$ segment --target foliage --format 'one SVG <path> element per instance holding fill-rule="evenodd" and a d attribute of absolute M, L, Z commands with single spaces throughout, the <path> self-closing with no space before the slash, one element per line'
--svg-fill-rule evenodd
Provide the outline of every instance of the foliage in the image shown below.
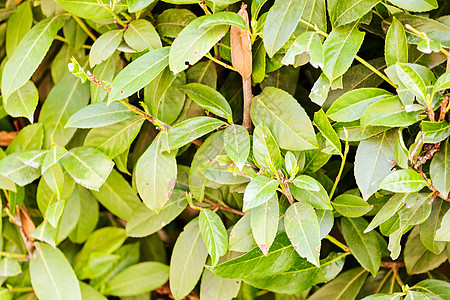
<path fill-rule="evenodd" d="M 235 0 L 70 0 L 12 1 L 0 1 L 1 106 L 0 111 L 0 181 L 2 214 L 0 248 L 0 299 L 145 299 L 166 297 L 196 299 L 449 299 L 450 185 L 449 99 L 450 83 L 450 22 L 448 1 L 428 0 L 303 0 L 247 0 L 242 4 Z"/>

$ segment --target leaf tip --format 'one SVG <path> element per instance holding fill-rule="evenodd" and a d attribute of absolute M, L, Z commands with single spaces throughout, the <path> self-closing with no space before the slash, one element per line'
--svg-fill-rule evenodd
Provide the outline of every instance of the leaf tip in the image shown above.
<path fill-rule="evenodd" d="M 268 256 L 269 248 L 264 244 L 259 244 L 258 246 L 261 250 L 264 256 Z"/>

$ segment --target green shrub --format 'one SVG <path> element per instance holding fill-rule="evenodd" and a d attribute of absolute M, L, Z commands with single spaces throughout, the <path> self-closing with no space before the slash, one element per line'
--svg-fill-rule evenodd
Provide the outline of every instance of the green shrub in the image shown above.
<path fill-rule="evenodd" d="M 15 1 L 1 1 L 0 18 L 1 95 L 0 127 L 0 184 L 3 215 L 1 222 L 0 299 L 161 299 L 274 299 L 450 299 L 448 256 L 450 252 L 450 151 L 449 147 L 450 33 L 449 2 L 433 0 L 327 0 L 249 0 L 242 4 L 235 0 L 82 0 Z"/>

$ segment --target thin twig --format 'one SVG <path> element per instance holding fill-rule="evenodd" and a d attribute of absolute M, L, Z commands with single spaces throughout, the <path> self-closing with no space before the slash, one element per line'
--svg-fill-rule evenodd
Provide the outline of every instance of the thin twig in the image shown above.
<path fill-rule="evenodd" d="M 335 245 L 342 249 L 345 252 L 350 252 L 350 249 L 346 245 L 342 243 L 332 236 L 331 235 L 327 235 L 325 238 Z"/>
<path fill-rule="evenodd" d="M 217 209 L 216 208 L 224 211 L 232 213 L 237 215 L 244 216 L 245 214 L 244 212 L 234 209 L 230 207 L 219 204 L 206 198 L 202 199 L 209 204 L 213 206 L 213 209 Z"/>
<path fill-rule="evenodd" d="M 281 170 L 282 169 L 278 169 L 278 175 L 280 180 L 282 184 L 283 190 L 282 188 L 283 193 L 287 198 L 291 205 L 292 205 L 296 202 L 295 201 L 290 191 L 289 184 L 288 180 L 286 178 Z"/>
<path fill-rule="evenodd" d="M 242 126 L 244 126 L 251 134 L 252 130 L 252 123 L 250 115 L 250 111 L 252 98 L 252 94 L 251 77 L 245 79 L 244 78 L 242 79 L 243 85 L 243 102 L 244 100 L 243 107 L 243 121 Z"/>
<path fill-rule="evenodd" d="M 399 285 L 402 286 L 404 285 L 398 273 L 398 269 L 406 266 L 404 262 L 381 262 L 381 267 L 388 268 L 389 268 L 393 271 L 393 275 Z"/>

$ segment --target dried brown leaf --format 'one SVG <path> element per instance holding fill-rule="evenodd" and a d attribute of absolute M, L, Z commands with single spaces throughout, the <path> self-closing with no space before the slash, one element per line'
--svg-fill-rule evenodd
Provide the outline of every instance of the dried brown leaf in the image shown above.
<path fill-rule="evenodd" d="M 235 26 L 231 26 L 230 37 L 231 54 L 232 62 L 233 67 L 239 72 L 244 79 L 250 78 L 252 71 L 252 58 L 251 39 L 250 32 Z M 247 24 L 249 24 L 249 19 L 247 9 L 246 11 L 247 5 L 242 2 L 241 8 L 237 14 L 244 19 Z"/>

